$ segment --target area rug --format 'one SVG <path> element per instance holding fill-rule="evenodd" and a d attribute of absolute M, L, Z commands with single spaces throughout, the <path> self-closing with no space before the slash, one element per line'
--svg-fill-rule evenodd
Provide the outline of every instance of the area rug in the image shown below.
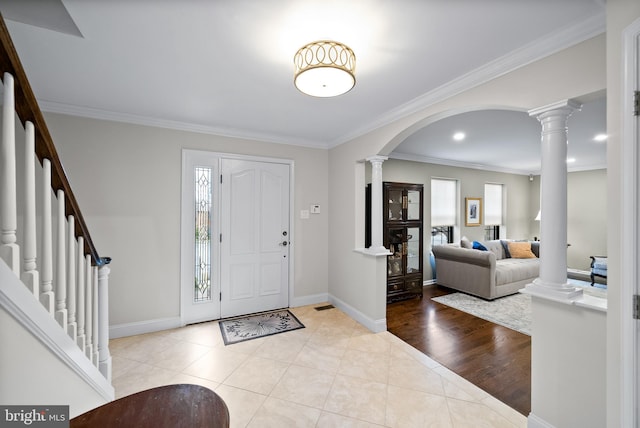
<path fill-rule="evenodd" d="M 489 301 L 462 293 L 457 292 L 455 293 L 433 298 L 432 300 L 494 323 L 515 330 L 524 334 L 531 335 L 531 296 L 519 293 Z M 604 298 L 607 296 L 606 290 L 596 289 L 585 282 L 576 280 L 569 279 L 568 282 L 574 285 L 582 287 L 584 294 Z"/>
<path fill-rule="evenodd" d="M 306 327 L 288 310 L 280 310 L 269 312 L 222 320 L 218 322 L 225 345 L 228 345 L 258 338 L 295 330 Z"/>
<path fill-rule="evenodd" d="M 529 295 L 519 293 L 489 301 L 462 293 L 457 292 L 452 294 L 432 298 L 432 300 L 445 305 L 462 311 L 486 320 L 520 332 L 531 336 L 531 299 Z"/>

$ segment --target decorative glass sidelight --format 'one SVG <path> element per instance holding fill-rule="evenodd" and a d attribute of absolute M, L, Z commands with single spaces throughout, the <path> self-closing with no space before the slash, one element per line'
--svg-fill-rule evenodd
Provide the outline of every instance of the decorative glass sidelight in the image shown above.
<path fill-rule="evenodd" d="M 194 197 L 195 205 L 195 250 L 194 248 L 195 275 L 194 302 L 201 302 L 210 301 L 212 297 L 211 288 L 211 228 L 212 182 L 211 180 L 212 172 L 211 168 L 203 167 L 195 167 L 195 193 Z"/>

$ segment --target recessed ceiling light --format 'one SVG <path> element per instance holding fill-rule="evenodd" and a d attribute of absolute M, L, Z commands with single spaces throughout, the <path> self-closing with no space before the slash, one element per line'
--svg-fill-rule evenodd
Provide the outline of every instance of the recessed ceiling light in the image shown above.
<path fill-rule="evenodd" d="M 456 141 L 461 141 L 465 139 L 465 135 L 466 136 L 464 132 L 456 132 L 455 134 L 454 132 L 453 139 Z"/>
<path fill-rule="evenodd" d="M 602 142 L 607 140 L 607 135 L 605 134 L 597 134 L 593 139 L 593 140 L 598 142 Z"/>
<path fill-rule="evenodd" d="M 568 163 L 572 163 L 576 162 L 576 158 L 567 158 L 566 162 Z"/>

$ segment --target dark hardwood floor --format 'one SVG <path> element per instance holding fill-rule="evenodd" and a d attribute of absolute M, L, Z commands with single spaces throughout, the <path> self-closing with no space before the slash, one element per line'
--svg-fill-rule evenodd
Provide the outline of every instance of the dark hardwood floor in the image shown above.
<path fill-rule="evenodd" d="M 441 364 L 526 416 L 530 413 L 531 403 L 531 337 L 515 331 L 432 301 L 431 297 L 449 294 L 455 291 L 436 285 L 424 286 L 424 299 L 414 299 L 387 304 L 387 330 Z"/>

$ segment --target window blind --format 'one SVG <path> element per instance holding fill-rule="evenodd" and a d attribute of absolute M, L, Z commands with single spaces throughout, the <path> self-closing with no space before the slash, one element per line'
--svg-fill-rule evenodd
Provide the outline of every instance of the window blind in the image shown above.
<path fill-rule="evenodd" d="M 457 217 L 457 184 L 456 180 L 444 179 L 431 179 L 431 226 L 455 226 Z"/>
<path fill-rule="evenodd" d="M 484 224 L 488 226 L 491 225 L 502 225 L 503 201 L 503 184 L 485 184 L 484 195 L 485 200 L 484 205 Z"/>

